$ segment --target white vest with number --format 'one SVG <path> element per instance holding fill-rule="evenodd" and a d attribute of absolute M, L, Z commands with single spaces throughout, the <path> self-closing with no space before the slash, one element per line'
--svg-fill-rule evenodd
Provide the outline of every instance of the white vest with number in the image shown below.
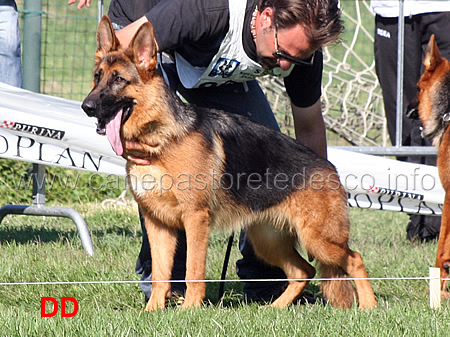
<path fill-rule="evenodd" d="M 221 44 L 217 53 L 213 58 L 208 67 L 196 67 L 192 65 L 179 54 L 175 53 L 177 72 L 182 83 L 185 88 L 193 88 L 217 86 L 232 83 L 249 81 L 261 76 L 268 74 L 285 77 L 289 75 L 293 67 L 292 65 L 286 72 L 278 67 L 271 70 L 266 70 L 259 64 L 248 57 L 244 49 L 242 39 L 242 35 L 246 5 L 246 1 L 240 0 L 229 0 L 229 9 L 230 13 L 229 30 Z"/>

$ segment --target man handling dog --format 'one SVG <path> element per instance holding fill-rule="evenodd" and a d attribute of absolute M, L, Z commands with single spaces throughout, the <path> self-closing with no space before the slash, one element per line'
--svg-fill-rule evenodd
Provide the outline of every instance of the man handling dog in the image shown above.
<path fill-rule="evenodd" d="M 270 75 L 283 77 L 286 90 L 291 102 L 296 138 L 321 156 L 326 158 L 326 146 L 325 127 L 321 111 L 321 82 L 323 63 L 321 47 L 338 40 L 343 28 L 337 0 L 158 0 L 139 1 L 123 0 L 112 0 L 108 12 L 121 46 L 126 47 L 143 23 L 150 22 L 153 26 L 158 52 L 158 66 L 167 84 L 189 102 L 201 107 L 220 109 L 231 113 L 238 114 L 277 130 L 278 126 L 266 98 L 255 77 Z M 281 279 L 286 277 L 283 271 L 261 261 L 255 253 L 243 230 L 240 239 L 240 247 L 243 257 L 237 264 L 238 275 L 244 279 Z M 243 286 L 247 300 L 266 301 L 278 297 L 288 282 L 249 282 Z M 185 234 L 181 229 L 178 233 L 178 242 L 171 279 L 185 279 L 186 244 Z M 143 226 L 144 233 L 142 249 L 135 270 L 142 275 L 142 280 L 151 281 L 151 265 L 148 240 Z M 145 165 L 149 163 L 143 148 L 137 143 L 127 143 L 126 159 L 135 163 Z M 141 287 L 148 298 L 152 290 L 150 283 L 142 283 Z M 172 283 L 172 291 L 184 292 L 184 284 Z M 91 1 L 79 0 L 79 9 Z M 70 0 L 69 4 L 77 1 Z"/>

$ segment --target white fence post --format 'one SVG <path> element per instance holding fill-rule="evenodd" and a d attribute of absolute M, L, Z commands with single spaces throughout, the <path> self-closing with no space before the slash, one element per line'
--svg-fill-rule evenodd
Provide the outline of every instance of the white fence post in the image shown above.
<path fill-rule="evenodd" d="M 430 293 L 430 307 L 433 309 L 439 309 L 441 305 L 440 279 L 440 269 L 435 267 L 430 267 L 429 269 L 430 285 L 429 283 Z"/>

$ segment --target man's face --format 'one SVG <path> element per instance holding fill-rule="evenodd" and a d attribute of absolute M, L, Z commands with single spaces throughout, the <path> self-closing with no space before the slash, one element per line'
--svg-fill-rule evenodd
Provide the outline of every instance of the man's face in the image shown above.
<path fill-rule="evenodd" d="M 312 57 L 316 49 L 312 47 L 305 33 L 304 27 L 299 24 L 289 28 L 277 29 L 271 16 L 272 12 L 264 10 L 260 15 L 257 23 L 255 43 L 256 44 L 258 61 L 265 69 L 271 69 L 278 67 L 284 70 L 288 70 L 292 64 L 308 64 L 312 62 Z"/>

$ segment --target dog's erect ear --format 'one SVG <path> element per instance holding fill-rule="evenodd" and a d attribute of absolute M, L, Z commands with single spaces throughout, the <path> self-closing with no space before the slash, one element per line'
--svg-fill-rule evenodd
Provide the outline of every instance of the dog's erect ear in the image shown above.
<path fill-rule="evenodd" d="M 115 34 L 113 29 L 112 24 L 108 16 L 104 15 L 99 24 L 97 31 L 97 46 L 96 57 L 97 61 L 105 56 L 107 52 L 118 50 L 120 45 L 120 43 Z"/>
<path fill-rule="evenodd" d="M 157 62 L 156 56 L 157 50 L 157 45 L 154 36 L 153 26 L 148 21 L 139 28 L 132 40 L 130 44 L 130 48 L 132 48 L 134 56 L 138 65 L 146 70 L 151 70 L 156 68 Z"/>
<path fill-rule="evenodd" d="M 425 65 L 426 71 L 430 71 L 431 72 L 435 70 L 436 66 L 442 62 L 438 47 L 435 41 L 435 35 L 433 34 L 430 39 L 428 43 L 425 57 L 423 63 Z"/>

